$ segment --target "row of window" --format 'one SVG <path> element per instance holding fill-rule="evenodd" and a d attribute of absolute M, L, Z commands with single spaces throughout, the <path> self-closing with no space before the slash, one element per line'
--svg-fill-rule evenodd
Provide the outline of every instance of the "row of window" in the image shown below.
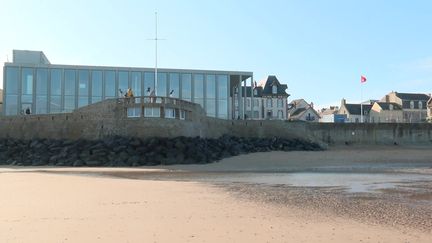
<path fill-rule="evenodd" d="M 283 108 L 284 106 L 284 99 L 278 98 L 276 101 L 276 107 L 279 108 Z M 267 98 L 266 101 L 266 108 L 272 108 L 274 103 L 272 98 Z M 255 107 L 259 107 L 260 105 L 260 98 L 254 98 L 253 101 L 253 106 Z M 246 103 L 247 107 L 251 107 L 251 99 L 248 98 L 246 101 Z M 235 103 L 235 105 L 238 106 L 238 101 L 236 98 Z"/>
<path fill-rule="evenodd" d="M 201 104 L 209 116 L 228 117 L 228 75 L 177 73 L 158 73 L 158 81 L 156 86 L 153 72 L 103 70 L 65 69 L 29 68 L 6 67 L 6 74 L 5 107 L 6 115 L 14 115 L 18 112 L 29 107 L 38 114 L 50 113 L 69 112 L 77 108 L 109 98 L 121 96 L 128 88 L 132 88 L 135 96 L 150 95 L 154 89 L 156 95 L 173 97 Z"/>
<path fill-rule="evenodd" d="M 423 102 L 422 101 L 418 101 L 418 109 L 423 109 Z M 414 109 L 415 107 L 415 102 L 414 101 L 410 101 L 410 109 Z"/>
<path fill-rule="evenodd" d="M 165 118 L 173 119 L 177 117 L 181 120 L 185 120 L 186 115 L 186 111 L 184 110 L 179 110 L 171 108 L 165 108 L 164 117 Z M 159 107 L 145 107 L 144 110 L 144 117 L 148 117 L 161 118 L 161 108 Z M 127 117 L 131 118 L 136 117 L 142 117 L 142 111 L 141 107 L 132 107 L 127 109 Z"/>

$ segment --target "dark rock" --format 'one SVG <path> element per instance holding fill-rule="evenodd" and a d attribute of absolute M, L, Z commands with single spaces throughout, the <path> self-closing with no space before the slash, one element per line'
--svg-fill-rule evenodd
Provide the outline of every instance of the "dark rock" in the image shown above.
<path fill-rule="evenodd" d="M 84 166 L 84 162 L 81 160 L 77 160 L 73 162 L 72 166 L 77 167 L 79 167 Z"/>

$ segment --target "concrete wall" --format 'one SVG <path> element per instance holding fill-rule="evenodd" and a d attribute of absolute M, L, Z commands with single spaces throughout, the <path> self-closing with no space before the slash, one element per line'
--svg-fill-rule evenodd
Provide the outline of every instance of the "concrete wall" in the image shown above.
<path fill-rule="evenodd" d="M 94 105 L 79 109 L 72 113 L 51 115 L 37 115 L 6 117 L 0 118 L 0 139 L 9 137 L 25 139 L 38 138 L 65 139 L 99 139 L 109 136 L 134 136 L 144 138 L 157 136 L 166 137 L 186 136 L 191 137 L 197 136 L 215 138 L 225 134 L 244 137 L 266 137 L 303 138 L 316 141 L 320 141 L 330 144 L 391 144 L 395 143 L 402 144 L 432 144 L 432 124 L 405 124 L 401 123 L 375 124 L 371 123 L 361 124 L 293 122 L 274 120 L 253 121 L 249 120 L 224 120 L 207 117 L 203 115 L 195 117 L 191 120 L 186 120 L 155 118 L 128 118 L 124 115 L 126 111 L 115 102 L 111 101 L 100 105 Z"/>

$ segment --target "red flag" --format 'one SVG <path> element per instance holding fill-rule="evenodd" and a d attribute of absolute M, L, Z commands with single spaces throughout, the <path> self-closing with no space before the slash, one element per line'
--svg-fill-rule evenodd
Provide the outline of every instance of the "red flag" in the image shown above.
<path fill-rule="evenodd" d="M 365 83 L 367 80 L 367 78 L 365 76 L 361 75 L 361 83 Z"/>

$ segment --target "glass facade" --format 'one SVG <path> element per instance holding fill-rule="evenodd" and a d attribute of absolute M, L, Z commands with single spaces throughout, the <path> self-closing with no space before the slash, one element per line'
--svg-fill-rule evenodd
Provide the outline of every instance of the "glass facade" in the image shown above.
<path fill-rule="evenodd" d="M 182 74 L 181 77 L 181 87 L 182 85 L 181 92 L 181 99 L 188 101 L 191 101 L 192 99 L 192 75 L 190 74 Z"/>
<path fill-rule="evenodd" d="M 116 78 L 115 71 L 106 71 L 104 72 L 105 90 L 105 98 L 112 98 L 116 97 L 117 93 L 118 93 L 116 89 Z"/>
<path fill-rule="evenodd" d="M 39 114 L 44 114 L 48 113 L 48 70 L 46 69 L 37 69 L 36 78 L 36 107 L 34 111 L 34 113 Z"/>
<path fill-rule="evenodd" d="M 166 97 L 167 95 L 167 73 L 158 73 L 157 78 L 158 80 L 156 90 L 156 94 L 157 96 L 161 96 Z"/>
<path fill-rule="evenodd" d="M 193 77 L 194 97 L 193 102 L 199 104 L 204 108 L 204 75 L 202 74 L 195 74 Z"/>
<path fill-rule="evenodd" d="M 125 94 L 130 86 L 129 85 L 129 79 L 128 81 L 129 76 L 128 72 L 124 71 L 120 71 L 119 73 L 118 71 L 118 89 L 122 91 Z"/>
<path fill-rule="evenodd" d="M 101 71 L 96 70 L 91 72 L 91 103 L 95 103 L 100 101 L 102 100 L 103 92 L 103 88 L 102 90 L 103 84 L 103 82 L 102 71 Z"/>
<path fill-rule="evenodd" d="M 227 119 L 228 117 L 228 94 L 229 88 L 228 75 L 217 75 L 217 99 L 218 105 L 217 109 L 218 113 L 218 118 Z"/>
<path fill-rule="evenodd" d="M 18 90 L 19 76 L 19 69 L 14 67 L 7 67 L 5 73 L 6 73 L 5 86 L 6 90 L 4 91 L 6 107 L 3 108 L 5 113 L 5 115 L 17 115 L 18 111 L 18 96 L 19 88 Z"/>
<path fill-rule="evenodd" d="M 121 70 L 105 68 L 85 68 L 81 67 L 56 65 L 52 67 L 5 66 L 5 72 L 4 115 L 16 115 L 24 112 L 25 108 L 29 108 L 33 114 L 39 114 L 71 112 L 75 109 L 110 98 L 120 97 L 120 88 L 125 93 L 128 88 L 132 88 L 135 96 L 148 96 L 155 88 L 155 73 L 150 70 Z M 167 96 L 197 103 L 201 105 L 209 116 L 227 119 L 229 112 L 228 104 L 229 98 L 230 76 L 225 74 L 200 71 L 198 74 L 191 70 L 175 70 L 171 71 L 158 72 L 157 96 Z M 152 112 L 151 116 L 158 116 L 157 112 Z"/>
<path fill-rule="evenodd" d="M 82 70 L 78 71 L 78 107 L 80 107 L 87 106 L 89 103 L 89 71 L 87 70 Z"/>
<path fill-rule="evenodd" d="M 178 73 L 170 73 L 169 76 L 169 97 L 178 98 L 180 97 L 180 78 Z"/>
<path fill-rule="evenodd" d="M 131 86 L 130 86 L 133 91 L 135 97 L 136 96 L 141 96 L 145 95 L 142 92 L 142 85 L 141 72 L 132 72 L 131 75 Z"/>

